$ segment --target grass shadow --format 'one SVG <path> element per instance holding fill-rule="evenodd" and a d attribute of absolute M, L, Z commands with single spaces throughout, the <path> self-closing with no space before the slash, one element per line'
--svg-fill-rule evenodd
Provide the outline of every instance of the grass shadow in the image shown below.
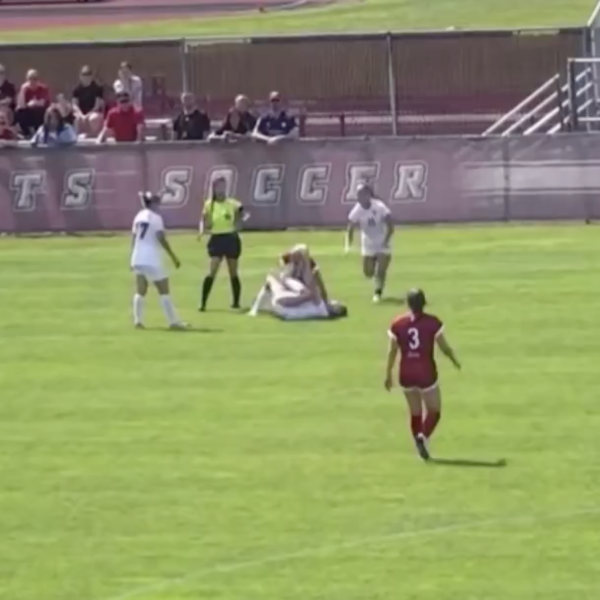
<path fill-rule="evenodd" d="M 456 459 L 432 458 L 428 462 L 435 465 L 446 466 L 474 468 L 504 468 L 508 466 L 508 463 L 506 459 L 500 459 L 492 461 L 488 461 L 467 459 Z"/>
<path fill-rule="evenodd" d="M 392 297 L 384 297 L 380 300 L 379 304 L 384 305 L 403 306 L 407 303 L 406 302 L 404 298 Z"/>
<path fill-rule="evenodd" d="M 144 331 L 161 332 L 166 332 L 185 335 L 188 334 L 213 334 L 222 333 L 225 331 L 222 329 L 202 327 L 196 327 L 192 326 L 187 329 L 177 330 L 171 330 L 166 327 L 146 327 Z"/>

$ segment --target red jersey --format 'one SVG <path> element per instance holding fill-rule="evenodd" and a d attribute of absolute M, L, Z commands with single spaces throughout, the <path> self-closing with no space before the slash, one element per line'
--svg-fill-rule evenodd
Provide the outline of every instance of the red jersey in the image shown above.
<path fill-rule="evenodd" d="M 142 111 L 132 106 L 125 108 L 118 106 L 109 111 L 107 117 L 106 126 L 112 131 L 117 142 L 133 142 L 138 140 L 137 127 L 144 123 L 144 115 Z"/>
<path fill-rule="evenodd" d="M 408 313 L 397 318 L 392 324 L 389 331 L 389 336 L 397 342 L 401 354 L 399 379 L 401 387 L 408 389 L 419 389 L 423 390 L 433 387 L 437 384 L 438 375 L 435 359 L 435 350 L 436 340 L 443 330 L 443 324 L 436 316 L 425 313 L 418 315 Z"/>
<path fill-rule="evenodd" d="M 26 105 L 33 100 L 43 100 L 46 105 L 50 105 L 50 95 L 49 88 L 45 84 L 39 83 L 34 87 L 27 83 L 22 86 L 22 88 L 24 99 Z"/>

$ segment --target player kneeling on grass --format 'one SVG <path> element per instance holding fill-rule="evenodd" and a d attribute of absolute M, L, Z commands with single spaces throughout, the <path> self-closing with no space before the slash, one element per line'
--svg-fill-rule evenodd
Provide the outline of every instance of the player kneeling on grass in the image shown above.
<path fill-rule="evenodd" d="M 162 216 L 157 212 L 161 201 L 160 196 L 149 192 L 139 193 L 144 207 L 136 216 L 132 226 L 132 236 L 131 269 L 135 273 L 136 281 L 136 291 L 133 301 L 133 314 L 135 327 L 143 329 L 142 323 L 144 299 L 147 293 L 149 281 L 154 284 L 160 296 L 160 302 L 164 313 L 171 329 L 185 329 L 185 325 L 179 321 L 169 294 L 169 280 L 162 264 L 161 248 L 165 250 L 173 262 L 176 268 L 180 267 L 180 262 L 167 241 Z"/>
<path fill-rule="evenodd" d="M 394 225 L 392 221 L 390 209 L 380 200 L 375 198 L 372 189 L 366 184 L 361 184 L 358 188 L 357 193 L 358 201 L 348 215 L 348 225 L 345 244 L 345 252 L 349 252 L 353 239 L 355 227 L 359 227 L 361 232 L 361 252 L 363 260 L 363 274 L 370 279 L 374 278 L 375 286 L 373 301 L 379 302 L 383 293 L 386 281 L 388 269 L 391 261 L 391 238 L 394 232 Z"/>
<path fill-rule="evenodd" d="M 385 388 L 389 391 L 392 386 L 392 372 L 398 353 L 400 354 L 399 382 L 407 401 L 411 416 L 411 431 L 419 454 L 425 461 L 430 458 L 427 443 L 434 431 L 441 417 L 441 393 L 438 381 L 438 373 L 434 355 L 436 343 L 443 354 L 449 358 L 457 369 L 461 368 L 459 361 L 444 336 L 442 323 L 435 315 L 424 312 L 426 301 L 423 290 L 412 290 L 406 295 L 409 312 L 395 319 L 388 332 L 390 340 L 386 367 Z M 427 411 L 423 420 L 423 405 Z"/>
<path fill-rule="evenodd" d="M 255 316 L 260 312 L 268 312 L 284 320 L 334 319 L 348 316 L 346 307 L 335 301 L 329 300 L 323 279 L 316 263 L 310 256 L 308 249 L 305 245 L 298 245 L 282 255 L 280 259 L 282 267 L 281 273 L 268 275 L 265 283 L 261 289 L 250 312 L 250 316 Z"/>

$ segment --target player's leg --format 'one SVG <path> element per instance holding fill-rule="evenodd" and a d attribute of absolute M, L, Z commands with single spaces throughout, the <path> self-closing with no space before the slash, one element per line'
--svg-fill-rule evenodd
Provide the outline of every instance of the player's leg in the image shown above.
<path fill-rule="evenodd" d="M 221 236 L 214 236 L 214 235 L 209 238 L 207 249 L 210 261 L 209 264 L 209 272 L 204 279 L 202 285 L 201 301 L 199 309 L 200 311 L 204 312 L 217 274 L 222 260 L 225 254 L 222 248 L 222 240 Z"/>
<path fill-rule="evenodd" d="M 133 300 L 133 312 L 134 326 L 139 329 L 143 329 L 143 316 L 144 300 L 147 293 L 148 285 L 147 278 L 136 269 L 135 274 L 136 289 Z"/>
<path fill-rule="evenodd" d="M 409 408 L 410 414 L 410 422 L 411 432 L 419 455 L 425 460 L 429 460 L 429 454 L 426 447 L 426 439 L 423 430 L 422 400 L 420 391 L 415 388 L 403 388 L 403 392 Z"/>
<path fill-rule="evenodd" d="M 273 305 L 284 308 L 292 308 L 300 306 L 312 300 L 310 290 L 303 284 L 296 279 L 287 277 L 283 278 L 270 275 L 267 279 L 268 283 L 273 295 Z"/>
<path fill-rule="evenodd" d="M 421 391 L 422 400 L 427 412 L 423 425 L 423 433 L 428 440 L 435 430 L 441 418 L 441 389 L 437 383 L 433 386 Z"/>
<path fill-rule="evenodd" d="M 230 278 L 232 294 L 232 309 L 240 309 L 240 304 L 241 294 L 242 288 L 238 270 L 238 262 L 242 252 L 241 239 L 236 233 L 227 239 L 226 260 Z"/>
<path fill-rule="evenodd" d="M 388 269 L 391 262 L 391 254 L 379 253 L 376 257 L 374 279 L 375 283 L 374 300 L 376 303 L 380 300 L 384 290 L 386 282 Z"/>
<path fill-rule="evenodd" d="M 180 329 L 184 327 L 178 317 L 174 306 L 170 296 L 170 287 L 168 278 L 157 274 L 154 284 L 158 292 L 162 309 L 170 328 L 176 329 Z"/>
<path fill-rule="evenodd" d="M 372 279 L 375 274 L 375 270 L 376 260 L 375 255 L 367 254 L 363 251 L 362 261 L 362 265 L 363 275 L 368 279 Z"/>

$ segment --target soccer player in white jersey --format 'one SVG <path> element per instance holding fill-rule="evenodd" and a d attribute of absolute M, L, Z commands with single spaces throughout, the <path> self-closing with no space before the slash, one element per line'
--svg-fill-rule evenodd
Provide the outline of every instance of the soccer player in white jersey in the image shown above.
<path fill-rule="evenodd" d="M 361 232 L 361 252 L 363 260 L 363 274 L 370 279 L 374 279 L 375 287 L 373 301 L 380 302 L 386 282 L 387 273 L 391 260 L 391 239 L 394 232 L 394 226 L 389 208 L 380 200 L 375 197 L 369 185 L 361 184 L 357 191 L 357 202 L 348 215 L 348 224 L 345 243 L 345 251 L 348 252 L 352 246 L 355 228 L 359 228 Z"/>
<path fill-rule="evenodd" d="M 161 306 L 171 329 L 185 329 L 185 325 L 179 321 L 169 293 L 169 280 L 162 263 L 162 248 L 168 254 L 176 268 L 180 267 L 180 262 L 167 241 L 163 219 L 157 210 L 160 203 L 160 196 L 147 192 L 140 194 L 144 208 L 136 214 L 132 227 L 132 239 L 131 268 L 136 278 L 136 291 L 133 301 L 133 313 L 135 328 L 143 329 L 143 316 L 144 300 L 147 293 L 149 282 L 154 284 L 159 294 Z"/>

